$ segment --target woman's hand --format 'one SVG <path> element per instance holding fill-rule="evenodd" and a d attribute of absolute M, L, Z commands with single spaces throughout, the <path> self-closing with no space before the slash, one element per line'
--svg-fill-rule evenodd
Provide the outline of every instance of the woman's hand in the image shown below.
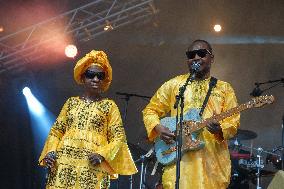
<path fill-rule="evenodd" d="M 48 153 L 47 154 L 43 160 L 46 167 L 48 168 L 52 168 L 54 166 L 56 159 L 56 153 L 53 151 Z"/>
<path fill-rule="evenodd" d="M 155 126 L 155 129 L 156 131 L 159 135 L 162 141 L 163 140 L 166 144 L 170 144 L 174 143 L 175 135 L 174 133 L 169 130 L 170 129 L 162 125 L 159 124 Z"/>
<path fill-rule="evenodd" d="M 104 157 L 96 153 L 91 153 L 93 154 L 89 155 L 89 158 L 88 158 L 91 163 L 91 164 L 95 166 L 99 164 L 105 160 Z"/>

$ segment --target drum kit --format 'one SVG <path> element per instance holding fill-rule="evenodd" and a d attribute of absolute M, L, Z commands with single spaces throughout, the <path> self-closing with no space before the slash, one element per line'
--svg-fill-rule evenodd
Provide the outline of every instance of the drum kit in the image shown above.
<path fill-rule="evenodd" d="M 249 189 L 251 184 L 255 185 L 257 189 L 261 189 L 261 178 L 266 177 L 270 177 L 274 176 L 275 172 L 282 169 L 282 154 L 284 149 L 283 147 L 279 147 L 270 151 L 267 151 L 260 147 L 256 148 L 253 147 L 253 141 L 251 140 L 256 139 L 257 135 L 254 131 L 238 129 L 236 136 L 229 141 L 229 147 L 232 165 L 231 182 L 228 189 L 238 189 L 240 188 L 245 189 Z M 250 146 L 243 145 L 244 140 L 250 140 Z M 269 165 L 273 165 L 273 171 L 264 168 L 269 167 Z M 266 160 L 264 163 L 264 156 L 266 156 Z"/>
<path fill-rule="evenodd" d="M 251 188 L 262 189 L 261 184 L 261 179 L 265 177 L 273 177 L 275 173 L 279 170 L 283 169 L 282 163 L 282 154 L 284 151 L 284 147 L 281 146 L 269 151 L 267 151 L 260 147 L 253 147 L 253 139 L 257 138 L 257 134 L 254 131 L 238 129 L 237 133 L 233 139 L 229 140 L 229 148 L 232 165 L 231 181 L 228 189 L 247 189 Z M 136 163 L 139 173 L 130 178 L 125 182 L 129 183 L 127 188 L 152 189 L 158 189 L 162 188 L 161 184 L 162 168 L 161 164 L 157 163 L 153 150 L 151 148 L 148 152 L 136 145 L 128 143 L 130 149 L 134 156 L 135 163 Z M 249 141 L 250 145 L 248 146 L 244 145 L 245 141 Z M 273 170 L 270 169 L 273 165 Z"/>

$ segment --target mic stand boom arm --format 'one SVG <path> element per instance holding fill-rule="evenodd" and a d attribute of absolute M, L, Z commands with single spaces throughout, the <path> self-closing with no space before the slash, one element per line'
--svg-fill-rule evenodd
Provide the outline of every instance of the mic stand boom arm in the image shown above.
<path fill-rule="evenodd" d="M 274 80 L 269 80 L 265 82 L 260 83 L 256 82 L 255 85 L 259 85 L 271 83 L 280 82 L 284 83 L 284 78 L 280 78 L 282 79 Z"/>
<path fill-rule="evenodd" d="M 120 92 L 116 92 L 117 95 L 121 95 L 129 97 L 133 96 L 138 97 L 150 99 L 152 97 L 140 95 L 132 93 L 126 93 Z"/>

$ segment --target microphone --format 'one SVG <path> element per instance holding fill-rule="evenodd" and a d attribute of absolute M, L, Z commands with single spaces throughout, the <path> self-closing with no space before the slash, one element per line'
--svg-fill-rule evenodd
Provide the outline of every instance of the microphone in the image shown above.
<path fill-rule="evenodd" d="M 195 78 L 196 74 L 199 70 L 201 66 L 201 60 L 194 60 L 191 65 L 190 68 L 190 75 L 187 79 L 184 85 L 179 88 L 179 95 L 176 95 L 176 101 L 174 105 L 174 109 L 177 109 L 180 99 L 180 98 L 184 93 L 189 82 L 193 81 Z"/>
<path fill-rule="evenodd" d="M 251 96 L 256 97 L 260 96 L 263 92 L 259 87 L 259 84 L 257 83 L 255 84 L 256 86 L 250 94 Z"/>
<path fill-rule="evenodd" d="M 196 60 L 192 62 L 191 67 L 191 71 L 190 69 L 191 74 L 197 73 L 200 69 L 201 65 L 201 60 Z"/>

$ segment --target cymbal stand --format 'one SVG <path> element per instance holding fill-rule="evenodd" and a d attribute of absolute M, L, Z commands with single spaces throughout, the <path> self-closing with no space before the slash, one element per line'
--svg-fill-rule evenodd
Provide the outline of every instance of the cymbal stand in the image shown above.
<path fill-rule="evenodd" d="M 264 166 L 262 162 L 261 161 L 261 154 L 263 151 L 264 150 L 260 147 L 258 148 L 257 149 L 257 165 L 256 163 L 257 171 L 256 175 L 257 177 L 257 182 L 256 189 L 262 189 L 262 187 L 260 187 L 260 172 L 261 170 Z"/>
<path fill-rule="evenodd" d="M 261 170 L 264 166 L 263 162 L 261 161 L 262 159 L 261 155 L 263 152 L 267 154 L 276 155 L 274 156 L 279 156 L 279 155 L 268 151 L 262 150 L 264 149 L 260 147 L 256 148 L 250 147 L 244 145 L 240 145 L 240 147 L 243 147 L 248 149 L 252 149 L 257 151 L 257 165 L 256 163 L 257 171 L 256 175 L 257 177 L 257 185 L 256 189 L 263 189 L 260 186 L 260 174 Z"/>
<path fill-rule="evenodd" d="M 141 155 L 139 159 L 137 160 L 140 161 L 141 161 L 140 176 L 140 180 L 139 189 L 144 189 L 145 188 L 144 181 L 144 165 L 145 155 Z"/>
<path fill-rule="evenodd" d="M 145 183 L 146 167 L 147 167 L 146 165 L 144 169 L 144 165 L 145 159 L 146 159 L 150 157 L 154 151 L 153 147 L 152 149 L 149 150 L 145 155 L 141 155 L 139 159 L 135 161 L 136 162 L 134 163 L 139 162 L 141 161 L 140 176 L 140 180 L 139 189 L 145 189 L 146 186 Z M 132 189 L 132 186 L 131 187 Z"/>

